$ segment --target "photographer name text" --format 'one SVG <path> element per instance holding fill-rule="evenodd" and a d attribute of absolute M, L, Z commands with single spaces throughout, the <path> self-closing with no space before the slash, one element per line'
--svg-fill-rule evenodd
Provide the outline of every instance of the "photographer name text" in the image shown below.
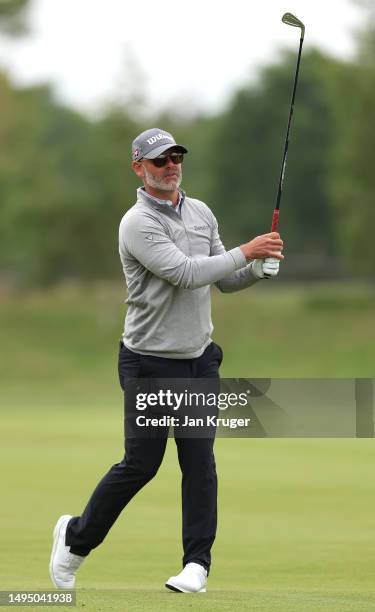
<path fill-rule="evenodd" d="M 178 417 L 166 415 L 158 418 L 156 417 L 151 418 L 144 415 L 136 416 L 136 424 L 140 427 L 165 427 L 169 426 L 178 427 L 225 427 L 230 429 L 234 429 L 242 427 L 249 427 L 251 420 L 250 418 L 229 418 L 212 416 L 208 416 L 196 418 L 185 416 L 183 420 Z"/>

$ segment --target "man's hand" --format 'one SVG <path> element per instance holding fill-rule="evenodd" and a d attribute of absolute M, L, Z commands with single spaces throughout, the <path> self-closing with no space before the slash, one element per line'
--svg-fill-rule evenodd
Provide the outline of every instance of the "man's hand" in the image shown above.
<path fill-rule="evenodd" d="M 253 272 L 256 277 L 260 279 L 264 278 L 268 278 L 277 276 L 279 269 L 280 261 L 275 257 L 271 257 L 264 259 L 256 259 L 250 264 Z"/>
<path fill-rule="evenodd" d="M 270 233 L 258 236 L 247 243 L 240 246 L 241 249 L 247 260 L 258 259 L 275 258 L 280 261 L 284 258 L 281 252 L 283 248 L 283 243 L 278 232 L 272 232 Z"/>

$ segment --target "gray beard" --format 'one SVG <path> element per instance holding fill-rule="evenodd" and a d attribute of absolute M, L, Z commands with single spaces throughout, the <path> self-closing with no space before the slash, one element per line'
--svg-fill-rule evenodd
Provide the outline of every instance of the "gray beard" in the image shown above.
<path fill-rule="evenodd" d="M 149 186 L 162 191 L 172 192 L 179 188 L 181 184 L 182 180 L 182 171 L 180 170 L 179 176 L 174 177 L 176 181 L 170 182 L 165 181 L 162 179 L 158 179 L 144 167 L 145 180 Z"/>

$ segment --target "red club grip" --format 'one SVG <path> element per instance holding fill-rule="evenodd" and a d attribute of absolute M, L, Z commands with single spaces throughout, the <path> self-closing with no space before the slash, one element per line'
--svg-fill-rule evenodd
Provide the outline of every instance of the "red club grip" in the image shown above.
<path fill-rule="evenodd" d="M 271 232 L 276 232 L 278 227 L 279 216 L 279 212 L 281 212 L 277 209 L 275 209 L 273 213 L 271 229 Z"/>

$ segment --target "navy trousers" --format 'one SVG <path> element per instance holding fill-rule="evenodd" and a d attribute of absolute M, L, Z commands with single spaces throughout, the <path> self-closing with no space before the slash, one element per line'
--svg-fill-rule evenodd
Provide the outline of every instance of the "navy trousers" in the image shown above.
<path fill-rule="evenodd" d="M 119 515 L 136 493 L 156 475 L 164 455 L 168 437 L 168 428 L 164 429 L 164 434 L 150 439 L 126 436 L 126 396 L 125 398 L 125 454 L 122 461 L 112 466 L 96 487 L 81 516 L 73 517 L 68 524 L 66 535 L 66 543 L 72 553 L 85 556 L 102 542 Z M 182 513 L 183 567 L 189 562 L 201 563 L 209 572 L 211 561 L 211 548 L 215 538 L 217 522 L 217 479 L 213 449 L 214 438 L 193 438 L 175 437 L 179 463 L 182 474 Z M 118 367 L 121 387 L 125 389 L 127 380 L 134 378 L 219 378 L 219 367 L 223 357 L 221 348 L 212 341 L 200 357 L 192 359 L 171 359 L 141 355 L 130 350 L 120 343 Z"/>

